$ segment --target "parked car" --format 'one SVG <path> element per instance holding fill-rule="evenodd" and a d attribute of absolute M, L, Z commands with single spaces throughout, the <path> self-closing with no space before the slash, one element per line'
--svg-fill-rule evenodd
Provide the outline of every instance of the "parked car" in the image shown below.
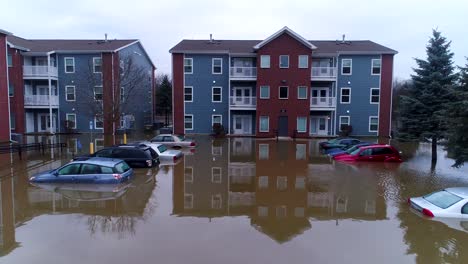
<path fill-rule="evenodd" d="M 183 136 L 171 134 L 161 134 L 149 140 L 153 143 L 156 143 L 163 144 L 169 147 L 176 148 L 190 147 L 194 147 L 196 146 L 196 142 L 194 140 L 183 137 Z"/>
<path fill-rule="evenodd" d="M 332 157 L 345 154 L 349 154 L 361 147 L 366 146 L 373 145 L 374 143 L 367 142 L 363 142 L 358 144 L 350 146 L 346 148 L 335 148 L 329 149 L 325 152 L 331 157 Z"/>
<path fill-rule="evenodd" d="M 144 147 L 125 145 L 120 145 L 122 146 L 117 146 L 105 148 L 98 151 L 93 154 L 91 154 L 74 158 L 74 160 L 85 160 L 91 157 L 99 157 L 114 158 L 123 160 L 127 163 L 132 167 L 149 167 L 158 166 L 160 162 L 158 155 L 151 147 Z"/>
<path fill-rule="evenodd" d="M 33 175 L 29 180 L 34 183 L 88 183 L 86 184 L 95 183 L 120 183 L 128 181 L 133 175 L 133 171 L 126 162 L 118 159 L 100 158 L 90 158 L 83 161 L 73 161 L 57 169 L 51 170 Z"/>
<path fill-rule="evenodd" d="M 153 143 L 148 141 L 141 141 L 137 142 L 133 142 L 128 144 L 129 145 L 142 146 L 147 146 L 152 148 L 158 155 L 161 162 L 162 163 L 174 163 L 181 159 L 184 155 L 182 151 L 173 149 L 168 149 L 165 145 L 157 143 Z"/>
<path fill-rule="evenodd" d="M 338 139 L 334 139 L 324 142 L 322 142 L 319 144 L 322 149 L 340 148 L 344 148 L 361 143 L 362 141 L 358 139 L 350 138 L 336 138 Z"/>
<path fill-rule="evenodd" d="M 408 201 L 409 204 L 412 209 L 426 216 L 431 217 L 454 218 L 468 218 L 468 187 L 457 187 L 453 188 L 447 188 L 443 190 L 434 192 L 425 196 L 409 198 Z"/>
<path fill-rule="evenodd" d="M 376 144 L 377 145 L 364 146 L 357 149 L 350 154 L 346 154 L 340 155 L 333 157 L 334 160 L 347 162 L 362 161 L 385 162 L 402 162 L 399 152 L 392 146 L 388 145 Z"/>

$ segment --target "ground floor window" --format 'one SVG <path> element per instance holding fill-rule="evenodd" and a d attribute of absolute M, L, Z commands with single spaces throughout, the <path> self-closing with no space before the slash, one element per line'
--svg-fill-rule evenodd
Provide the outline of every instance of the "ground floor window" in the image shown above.
<path fill-rule="evenodd" d="M 95 128 L 96 129 L 103 129 L 103 117 L 101 116 L 97 116 L 94 118 Z"/>
<path fill-rule="evenodd" d="M 216 124 L 222 125 L 222 115 L 212 115 L 212 126 Z"/>
<path fill-rule="evenodd" d="M 306 132 L 307 130 L 307 117 L 297 117 L 297 132 Z"/>
<path fill-rule="evenodd" d="M 193 130 L 193 115 L 185 115 L 184 120 L 184 128 L 187 130 Z"/>
<path fill-rule="evenodd" d="M 268 132 L 269 130 L 269 117 L 267 116 L 260 116 L 259 122 L 260 124 L 259 123 L 260 128 L 259 131 L 262 132 Z"/>
<path fill-rule="evenodd" d="M 212 167 L 212 183 L 221 183 L 222 181 L 222 169 L 219 167 Z"/>
<path fill-rule="evenodd" d="M 339 128 L 341 132 L 344 128 L 344 126 L 349 126 L 350 124 L 350 116 L 340 116 L 339 119 Z"/>
<path fill-rule="evenodd" d="M 76 114 L 68 114 L 67 112 L 66 117 L 66 128 L 72 129 L 76 129 L 77 125 L 76 124 Z"/>
<path fill-rule="evenodd" d="M 379 121 L 377 116 L 370 116 L 369 119 L 369 132 L 377 132 L 378 130 L 378 123 Z"/>

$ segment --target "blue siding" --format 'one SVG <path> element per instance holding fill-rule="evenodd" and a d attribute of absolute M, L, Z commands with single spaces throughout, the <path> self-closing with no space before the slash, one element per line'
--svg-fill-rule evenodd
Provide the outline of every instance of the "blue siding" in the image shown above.
<path fill-rule="evenodd" d="M 185 54 L 185 58 L 193 58 L 193 74 L 185 74 L 185 86 L 193 86 L 193 102 L 185 102 L 185 114 L 193 114 L 194 118 L 194 123 L 193 130 L 186 130 L 186 133 L 192 133 L 209 134 L 212 130 L 212 115 L 222 115 L 222 122 L 226 132 L 228 128 L 229 90 L 229 59 L 228 55 L 215 54 L 211 55 L 197 55 Z M 212 74 L 212 58 L 223 58 L 223 65 L 222 74 Z M 218 86 L 222 87 L 222 102 L 216 103 L 212 102 L 212 86 Z"/>
<path fill-rule="evenodd" d="M 371 59 L 380 59 L 379 55 L 374 56 L 364 55 L 354 55 L 352 56 L 340 56 L 338 62 L 338 71 L 339 73 L 337 85 L 337 108 L 336 133 L 339 134 L 339 116 L 341 115 L 350 116 L 350 123 L 352 127 L 352 135 L 377 135 L 377 132 L 369 132 L 369 116 L 378 116 L 378 104 L 370 104 L 370 88 L 380 88 L 380 75 L 371 75 Z M 344 87 L 351 87 L 351 104 L 340 104 L 341 90 Z M 342 59 L 352 59 L 352 75 L 341 75 L 341 67 Z"/>

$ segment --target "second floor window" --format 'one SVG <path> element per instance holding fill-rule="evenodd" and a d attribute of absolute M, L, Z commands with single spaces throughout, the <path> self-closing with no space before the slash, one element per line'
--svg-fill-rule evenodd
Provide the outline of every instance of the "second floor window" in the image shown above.
<path fill-rule="evenodd" d="M 14 95 L 14 85 L 11 83 L 9 83 L 8 88 L 9 93 L 9 97 L 13 97 Z"/>
<path fill-rule="evenodd" d="M 93 72 L 96 73 L 102 73 L 102 59 L 100 57 L 96 57 L 94 58 L 93 59 Z"/>
<path fill-rule="evenodd" d="M 260 86 L 260 98 L 263 99 L 268 99 L 270 96 L 270 87 L 268 86 Z"/>
<path fill-rule="evenodd" d="M 377 104 L 379 103 L 380 93 L 380 89 L 378 88 L 371 88 L 370 93 L 370 103 L 373 104 Z"/>
<path fill-rule="evenodd" d="M 8 67 L 12 67 L 13 65 L 12 55 L 10 54 L 8 54 L 7 61 L 7 63 Z"/>
<path fill-rule="evenodd" d="M 298 68 L 308 68 L 308 55 L 299 55 L 298 60 Z"/>
<path fill-rule="evenodd" d="M 341 74 L 344 75 L 351 75 L 352 73 L 352 59 L 342 59 L 342 65 Z"/>
<path fill-rule="evenodd" d="M 212 61 L 212 74 L 222 74 L 222 58 L 213 58 Z"/>
<path fill-rule="evenodd" d="M 125 92 L 125 88 L 123 87 L 121 87 L 120 92 L 120 101 L 121 103 L 125 102 L 125 95 L 126 97 Z"/>
<path fill-rule="evenodd" d="M 102 101 L 103 99 L 103 87 L 101 86 L 95 86 L 94 89 L 94 99 L 97 101 Z"/>
<path fill-rule="evenodd" d="M 307 99 L 307 86 L 299 86 L 298 89 L 298 96 L 297 94 L 298 99 Z"/>
<path fill-rule="evenodd" d="M 381 60 L 379 59 L 372 59 L 371 72 L 372 75 L 379 75 L 381 72 Z"/>
<path fill-rule="evenodd" d="M 287 55 L 280 55 L 279 60 L 280 64 L 280 68 L 289 68 L 289 56 Z"/>
<path fill-rule="evenodd" d="M 212 102 L 222 102 L 222 91 L 221 87 L 212 87 Z"/>
<path fill-rule="evenodd" d="M 341 94 L 340 103 L 344 104 L 348 104 L 351 103 L 351 88 L 341 88 Z"/>
<path fill-rule="evenodd" d="M 65 87 L 66 97 L 66 101 L 74 101 L 76 100 L 75 95 L 75 86 L 67 86 Z"/>
<path fill-rule="evenodd" d="M 191 58 L 184 58 L 184 73 L 188 74 L 192 74 L 193 72 L 193 59 Z"/>
<path fill-rule="evenodd" d="M 260 116 L 259 121 L 259 128 L 260 126 L 259 131 L 262 132 L 268 132 L 269 130 L 269 117 L 267 116 Z"/>
<path fill-rule="evenodd" d="M 261 68 L 270 68 L 270 56 L 268 55 L 261 55 L 260 59 L 261 61 Z"/>
<path fill-rule="evenodd" d="M 286 86 L 283 86 L 279 87 L 279 99 L 288 99 L 288 87 Z"/>
<path fill-rule="evenodd" d="M 184 90 L 184 101 L 187 102 L 192 102 L 193 100 L 193 88 L 191 87 L 185 87 Z"/>
<path fill-rule="evenodd" d="M 66 57 L 65 59 L 64 57 L 65 73 L 74 73 L 75 71 L 75 61 L 73 57 Z"/>
<path fill-rule="evenodd" d="M 193 115 L 185 115 L 184 118 L 184 129 L 187 130 L 193 130 Z"/>

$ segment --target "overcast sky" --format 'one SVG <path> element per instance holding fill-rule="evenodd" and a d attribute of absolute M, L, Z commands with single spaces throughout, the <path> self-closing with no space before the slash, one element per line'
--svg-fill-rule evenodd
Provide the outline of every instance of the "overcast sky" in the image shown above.
<path fill-rule="evenodd" d="M 409 78 L 415 65 L 413 57 L 425 58 L 425 47 L 433 28 L 438 28 L 446 38 L 452 41 L 451 49 L 455 54 L 454 60 L 456 65 L 465 65 L 468 54 L 468 0 L 445 1 L 393 0 L 389 1 L 369 0 L 354 1 L 332 0 L 263 1 L 245 0 L 220 1 L 204 0 L 183 1 L 179 0 L 164 1 L 152 0 L 83 0 L 77 1 L 51 0 L 47 1 L 35 0 L 0 0 L 1 11 L 0 28 L 25 38 L 59 38 L 104 39 L 104 33 L 108 33 L 109 38 L 139 38 L 156 65 L 159 73 L 171 73 L 171 58 L 168 50 L 182 39 L 208 39 L 211 32 L 215 39 L 264 39 L 283 27 L 287 26 L 307 39 L 316 40 L 339 40 L 344 33 L 349 40 L 368 39 L 396 50 L 400 53 L 395 56 L 395 78 Z"/>

